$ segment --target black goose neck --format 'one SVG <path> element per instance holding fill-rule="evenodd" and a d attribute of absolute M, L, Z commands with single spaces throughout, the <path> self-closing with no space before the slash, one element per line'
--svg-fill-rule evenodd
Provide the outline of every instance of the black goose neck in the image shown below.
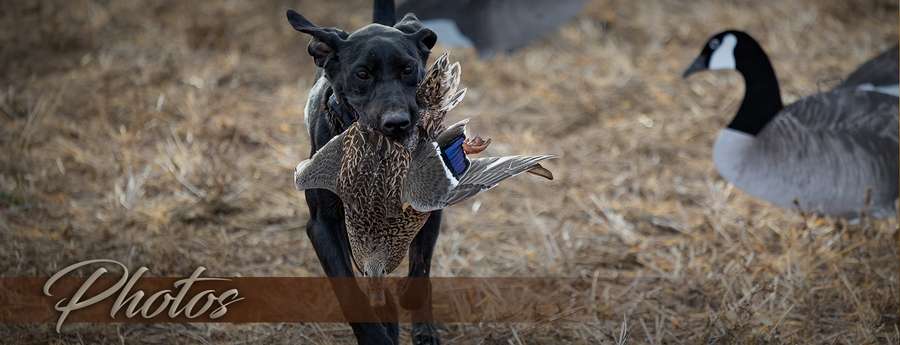
<path fill-rule="evenodd" d="M 736 68 L 741 74 L 745 82 L 745 94 L 739 109 L 732 121 L 728 124 L 728 128 L 740 131 L 755 136 L 782 110 L 783 104 L 780 95 L 780 91 L 776 75 L 768 57 L 758 43 L 748 36 L 741 38 L 741 42 L 735 48 L 734 54 L 736 62 Z"/>

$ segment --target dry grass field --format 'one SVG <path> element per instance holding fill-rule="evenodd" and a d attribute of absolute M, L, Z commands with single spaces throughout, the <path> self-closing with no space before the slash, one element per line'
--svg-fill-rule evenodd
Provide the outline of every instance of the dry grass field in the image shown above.
<path fill-rule="evenodd" d="M 706 73 L 685 81 L 679 76 L 711 34 L 726 28 L 742 28 L 758 38 L 774 62 L 786 103 L 835 84 L 860 63 L 898 40 L 898 4 L 893 1 L 643 1 L 603 0 L 590 3 L 575 20 L 514 55 L 481 61 L 472 50 L 452 50 L 452 58 L 461 61 L 467 98 L 449 120 L 472 117 L 471 129 L 494 140 L 488 154 L 555 152 L 561 158 L 546 165 L 558 176 L 554 182 L 524 175 L 447 212 L 435 255 L 433 275 L 452 277 L 588 277 L 600 283 L 596 321 L 590 323 L 443 325 L 442 338 L 448 344 L 900 344 L 897 220 L 864 220 L 856 224 L 782 210 L 751 198 L 719 178 L 710 160 L 713 139 L 739 106 L 743 80 L 734 72 Z M 111 258 L 162 276 L 185 276 L 202 264 L 218 276 L 319 276 L 323 273 L 304 231 L 307 214 L 303 195 L 291 186 L 292 168 L 310 152 L 301 112 L 314 72 L 305 37 L 289 28 L 283 10 L 293 7 L 317 23 L 355 29 L 370 21 L 370 1 L 74 1 L 9 1 L 0 10 L 0 276 L 46 276 L 71 263 L 90 258 Z M 0 325 L 0 343 L 33 344 L 157 343 L 162 344 L 354 344 L 349 327 L 341 324 L 276 324 L 102 325 L 70 324 L 58 335 L 49 326 Z"/>

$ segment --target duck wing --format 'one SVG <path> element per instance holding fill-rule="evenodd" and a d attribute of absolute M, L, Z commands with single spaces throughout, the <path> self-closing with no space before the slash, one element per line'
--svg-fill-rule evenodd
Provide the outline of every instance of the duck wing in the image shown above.
<path fill-rule="evenodd" d="M 443 52 L 428 69 L 423 80 L 418 86 L 416 92 L 417 102 L 421 109 L 422 115 L 420 124 L 427 136 L 433 137 L 442 130 L 445 115 L 462 101 L 466 92 L 465 88 L 460 89 L 461 68 L 458 62 L 450 64 L 448 52 Z"/>
<path fill-rule="evenodd" d="M 515 176 L 539 166 L 539 162 L 544 160 L 556 158 L 554 155 L 542 155 L 528 156 L 518 155 L 516 156 L 490 157 L 480 158 L 472 160 L 468 168 L 456 187 L 451 190 L 446 200 L 447 205 L 451 205 L 465 200 L 479 193 L 493 188 L 502 181 L 508 178 Z M 542 167 L 539 168 L 546 170 Z"/>
<path fill-rule="evenodd" d="M 454 175 L 444 160 L 440 148 L 436 142 L 427 142 L 423 140 L 416 148 L 411 157 L 408 173 L 402 189 L 402 199 L 404 204 L 408 204 L 418 211 L 425 212 L 441 209 L 447 206 L 445 200 L 446 196 L 459 184 L 459 180 Z"/>
<path fill-rule="evenodd" d="M 488 157 L 471 160 L 461 177 L 457 179 L 447 165 L 441 155 L 440 149 L 437 143 L 431 143 L 431 149 L 426 149 L 423 144 L 421 151 L 418 150 L 411 163 L 403 194 L 404 202 L 421 212 L 435 211 L 453 205 L 494 187 L 504 180 L 530 170 L 549 171 L 540 166 L 539 162 L 556 157 L 551 155 L 519 156 Z"/>
<path fill-rule="evenodd" d="M 437 135 L 436 140 L 439 146 L 443 149 L 450 145 L 457 139 L 461 137 L 465 138 L 466 130 L 466 126 L 470 119 L 464 119 L 448 127 L 442 131 Z"/>
<path fill-rule="evenodd" d="M 295 187 L 299 190 L 314 189 L 325 189 L 337 194 L 337 180 L 341 165 L 341 161 L 344 155 L 343 144 L 343 139 L 346 135 L 346 131 L 334 137 L 325 145 L 321 148 L 310 158 L 299 163 L 295 169 L 294 176 L 294 181 Z"/>

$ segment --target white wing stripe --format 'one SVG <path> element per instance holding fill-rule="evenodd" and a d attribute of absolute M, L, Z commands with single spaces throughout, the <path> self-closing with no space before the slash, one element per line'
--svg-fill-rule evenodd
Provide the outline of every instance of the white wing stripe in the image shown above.
<path fill-rule="evenodd" d="M 441 166 L 447 178 L 450 182 L 449 189 L 455 188 L 458 185 L 459 181 L 454 177 L 452 173 L 446 165 L 441 158 L 442 153 L 437 143 L 435 142 L 431 142 L 437 154 L 437 156 L 441 161 Z"/>

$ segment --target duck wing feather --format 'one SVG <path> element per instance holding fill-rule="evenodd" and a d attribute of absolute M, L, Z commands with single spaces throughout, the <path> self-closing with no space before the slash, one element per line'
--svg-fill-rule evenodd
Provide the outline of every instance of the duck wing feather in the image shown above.
<path fill-rule="evenodd" d="M 495 187 L 502 181 L 537 167 L 542 170 L 549 171 L 539 165 L 539 162 L 556 157 L 551 155 L 487 157 L 471 160 L 469 165 L 464 174 L 457 180 L 450 172 L 441 158 L 439 149 L 435 142 L 428 154 L 424 148 L 418 154 L 424 155 L 413 158 L 404 192 L 404 201 L 420 212 L 425 212 L 441 209 L 463 201 L 480 193 Z M 419 161 L 426 153 L 427 159 Z"/>
<path fill-rule="evenodd" d="M 295 169 L 294 176 L 294 181 L 295 187 L 299 190 L 312 189 L 325 189 L 337 194 L 337 180 L 341 165 L 341 161 L 344 155 L 343 148 L 343 139 L 346 135 L 346 131 L 334 137 L 325 145 L 321 148 L 310 158 L 299 163 Z"/>

